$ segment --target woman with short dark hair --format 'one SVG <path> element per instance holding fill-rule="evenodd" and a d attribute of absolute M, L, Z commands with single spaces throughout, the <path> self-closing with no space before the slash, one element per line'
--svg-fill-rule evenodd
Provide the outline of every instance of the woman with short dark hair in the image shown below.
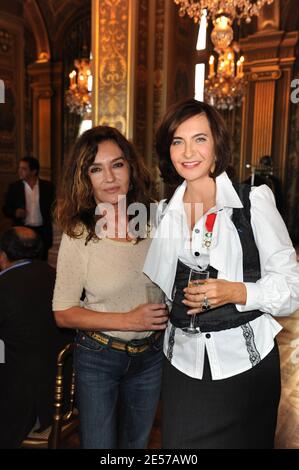
<path fill-rule="evenodd" d="M 162 432 L 164 448 L 273 448 L 280 391 L 280 371 L 278 347 L 275 338 L 281 328 L 272 316 L 289 315 L 299 307 L 299 271 L 295 253 L 286 228 L 276 208 L 271 190 L 266 185 L 251 189 L 249 185 L 232 185 L 225 171 L 230 159 L 229 136 L 223 120 L 216 110 L 207 104 L 190 99 L 173 105 L 166 114 L 157 132 L 157 148 L 162 176 L 167 182 L 182 181 L 170 201 L 162 201 L 159 210 L 160 223 L 146 259 L 144 271 L 165 293 L 171 306 L 170 317 L 164 340 L 164 370 L 162 384 Z M 199 279 L 191 284 L 191 274 Z"/>
<path fill-rule="evenodd" d="M 149 173 L 130 142 L 113 127 L 99 126 L 84 133 L 77 141 L 66 168 L 66 173 L 56 211 L 58 220 L 64 232 L 59 250 L 56 282 L 53 303 L 56 321 L 59 326 L 78 329 L 75 357 L 76 391 L 80 416 L 81 443 L 84 448 L 111 449 L 120 448 L 146 448 L 153 422 L 160 391 L 163 332 L 167 319 L 166 306 L 159 299 L 159 294 L 148 303 L 147 287 L 150 282 L 141 271 L 151 238 L 145 236 L 135 236 L 130 229 L 130 216 L 128 211 L 130 204 L 138 202 L 146 208 L 145 229 L 149 216 L 149 207 L 152 200 L 152 181 Z M 79 301 L 84 290 L 84 301 Z"/>
<path fill-rule="evenodd" d="M 156 136 L 156 148 L 159 159 L 159 165 L 163 181 L 171 184 L 183 181 L 183 177 L 177 172 L 170 158 L 170 148 L 174 133 L 180 124 L 193 116 L 204 113 L 208 119 L 214 142 L 215 152 L 217 156 L 211 177 L 215 178 L 221 174 L 225 170 L 229 163 L 230 155 L 230 138 L 224 122 L 220 114 L 212 107 L 205 103 L 194 100 L 186 100 L 182 106 L 175 104 L 169 108 L 164 117 L 162 122 L 157 131 Z"/>

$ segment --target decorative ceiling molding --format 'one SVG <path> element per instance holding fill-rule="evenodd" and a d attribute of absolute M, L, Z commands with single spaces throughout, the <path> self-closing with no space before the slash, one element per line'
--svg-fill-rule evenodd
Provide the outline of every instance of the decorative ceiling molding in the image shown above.
<path fill-rule="evenodd" d="M 39 7 L 36 0 L 25 0 L 24 5 L 24 18 L 26 22 L 30 28 L 34 36 L 36 42 L 36 46 L 37 52 L 36 62 L 49 62 L 51 58 L 51 53 L 49 39 L 47 29 L 42 15 Z"/>
<path fill-rule="evenodd" d="M 62 48 L 66 31 L 68 31 L 70 27 L 84 16 L 91 14 L 91 0 L 35 0 L 38 6 L 45 23 L 47 30 L 51 48 L 51 60 L 54 61 L 61 60 Z"/>
<path fill-rule="evenodd" d="M 48 9 L 51 13 L 54 19 L 55 19 L 62 14 L 66 14 L 66 11 L 71 9 L 74 10 L 81 7 L 84 3 L 84 1 L 80 0 L 47 0 L 48 8 Z"/>

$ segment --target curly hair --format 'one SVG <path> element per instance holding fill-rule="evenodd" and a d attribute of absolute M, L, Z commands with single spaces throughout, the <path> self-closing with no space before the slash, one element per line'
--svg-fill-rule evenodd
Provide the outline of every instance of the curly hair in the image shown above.
<path fill-rule="evenodd" d="M 172 163 L 170 156 L 170 147 L 175 132 L 181 123 L 196 115 L 204 113 L 208 119 L 213 137 L 216 158 L 216 162 L 214 172 L 210 173 L 210 177 L 215 178 L 224 171 L 229 163 L 231 154 L 230 137 L 223 119 L 221 115 L 213 107 L 206 103 L 201 102 L 194 99 L 186 99 L 172 105 L 166 113 L 156 133 L 156 149 L 159 159 L 159 166 L 161 173 L 164 182 L 171 184 L 178 184 L 183 181 L 182 176 L 178 175 Z"/>
<path fill-rule="evenodd" d="M 55 219 L 62 230 L 68 235 L 73 238 L 80 238 L 86 229 L 88 233 L 86 243 L 92 239 L 97 239 L 95 232 L 95 228 L 98 218 L 95 214 L 97 204 L 94 198 L 93 190 L 88 173 L 89 167 L 94 161 L 98 150 L 98 146 L 101 142 L 108 141 L 112 141 L 118 145 L 129 165 L 130 171 L 130 187 L 127 196 L 128 205 L 135 202 L 143 203 L 146 207 L 149 221 L 150 203 L 154 201 L 154 192 L 155 184 L 149 171 L 131 143 L 116 129 L 108 126 L 97 126 L 83 133 L 76 142 L 73 148 L 66 166 L 60 192 L 55 209 Z"/>

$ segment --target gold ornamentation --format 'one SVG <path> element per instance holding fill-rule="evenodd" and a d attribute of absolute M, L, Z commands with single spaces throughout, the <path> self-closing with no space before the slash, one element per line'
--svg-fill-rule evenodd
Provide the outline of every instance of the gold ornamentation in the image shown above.
<path fill-rule="evenodd" d="M 268 71 L 252 72 L 249 77 L 251 81 L 260 81 L 277 80 L 281 78 L 282 74 L 281 70 L 270 70 Z"/>
<path fill-rule="evenodd" d="M 155 139 L 155 132 L 161 119 L 162 115 L 164 111 L 163 96 L 163 81 L 160 79 L 163 75 L 164 41 L 165 33 L 165 14 L 166 16 L 165 7 L 165 0 L 156 0 L 156 7 L 155 30 L 155 47 L 154 70 L 154 82 L 153 86 L 154 96 L 153 121 L 153 143 Z M 152 161 L 156 163 L 156 155 L 153 149 Z"/>
<path fill-rule="evenodd" d="M 37 63 L 45 63 L 49 62 L 50 58 L 50 54 L 47 52 L 41 52 L 38 57 Z"/>
<path fill-rule="evenodd" d="M 259 16 L 259 11 L 264 5 L 273 3 L 273 0 L 197 0 L 174 0 L 175 3 L 180 6 L 179 13 L 180 16 L 185 16 L 187 13 L 197 24 L 200 20 L 204 9 L 207 10 L 207 18 L 211 18 L 214 21 L 220 14 L 224 14 L 232 18 L 236 18 L 240 20 L 244 19 L 248 24 L 251 20 L 251 16 Z"/>
<path fill-rule="evenodd" d="M 13 35 L 4 29 L 0 29 L 0 53 L 6 54 L 12 51 L 13 45 Z"/>
<path fill-rule="evenodd" d="M 147 132 L 147 119 L 148 101 L 147 92 L 149 71 L 148 56 L 148 45 L 149 41 L 153 41 L 153 38 L 149 36 L 148 20 L 149 14 L 149 5 L 148 0 L 139 0 L 138 5 L 138 24 L 137 59 L 137 69 L 136 92 L 136 107 L 134 139 L 139 152 L 142 155 L 146 156 Z"/>
<path fill-rule="evenodd" d="M 69 89 L 65 92 L 66 103 L 70 110 L 70 112 L 78 114 L 82 116 L 90 115 L 91 111 L 91 101 L 92 79 L 91 71 L 90 62 L 88 58 L 84 58 L 80 59 L 76 59 L 74 63 L 76 70 L 73 70 L 69 75 L 70 80 L 70 84 Z"/>
<path fill-rule="evenodd" d="M 122 133 L 126 133 L 127 121 L 127 100 L 128 64 L 128 20 L 129 0 L 101 0 L 99 3 L 99 36 L 100 40 L 98 53 L 100 58 L 99 87 L 98 86 L 99 102 L 99 124 L 106 124 L 117 127 Z"/>

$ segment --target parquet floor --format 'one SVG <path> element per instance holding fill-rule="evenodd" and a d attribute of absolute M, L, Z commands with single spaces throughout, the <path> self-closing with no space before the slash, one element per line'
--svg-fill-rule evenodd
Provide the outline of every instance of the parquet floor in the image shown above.
<path fill-rule="evenodd" d="M 278 340 L 280 352 L 282 381 L 282 392 L 280 404 L 277 428 L 276 437 L 276 448 L 286 449 L 295 448 L 299 449 L 299 310 L 291 316 L 278 320 L 284 328 L 278 336 Z"/>
<path fill-rule="evenodd" d="M 276 448 L 283 449 L 299 449 L 299 310 L 290 316 L 278 320 L 284 328 L 278 336 L 281 364 L 281 369 L 282 391 L 278 419 L 276 434 Z M 299 247 L 297 247 L 297 259 L 299 263 Z"/>

